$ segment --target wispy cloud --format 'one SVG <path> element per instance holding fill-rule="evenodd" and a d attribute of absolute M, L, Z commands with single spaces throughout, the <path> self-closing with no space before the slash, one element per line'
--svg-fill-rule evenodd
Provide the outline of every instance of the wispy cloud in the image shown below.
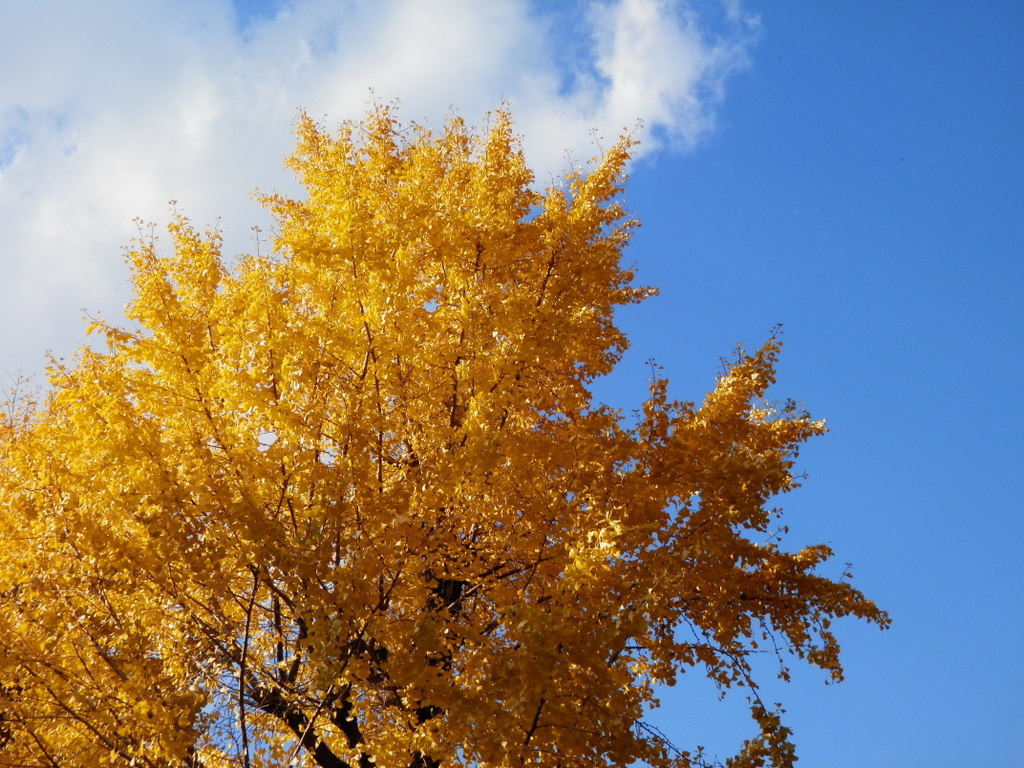
<path fill-rule="evenodd" d="M 376 3 L 303 0 L 259 3 L 259 13 L 240 17 L 230 2 L 205 0 L 68 3 L 40 0 L 5 7 L 0 47 L 0 373 L 20 367 L 37 370 L 42 349 L 71 350 L 80 336 L 80 307 L 116 313 L 125 299 L 121 248 L 133 233 L 133 217 L 162 221 L 173 197 L 200 227 L 221 223 L 229 252 L 249 249 L 250 226 L 266 220 L 247 194 L 253 187 L 291 189 L 280 160 L 291 149 L 291 129 L 298 107 L 331 123 L 364 113 L 372 90 L 381 101 L 400 100 L 403 118 L 439 122 L 453 109 L 477 122 L 503 98 L 511 104 L 530 157 L 542 178 L 559 170 L 570 156 L 587 159 L 594 133 L 611 138 L 643 121 L 641 152 L 693 146 L 710 128 L 727 79 L 744 61 L 757 24 L 732 0 L 700 16 L 683 0 L 609 0 L 582 8 L 517 0 L 434 0 L 388 0 Z"/>

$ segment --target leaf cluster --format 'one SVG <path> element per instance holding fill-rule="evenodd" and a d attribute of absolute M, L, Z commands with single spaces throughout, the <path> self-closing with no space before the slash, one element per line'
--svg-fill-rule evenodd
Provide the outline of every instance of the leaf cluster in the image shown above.
<path fill-rule="evenodd" d="M 455 118 L 438 133 L 400 126 L 382 106 L 332 134 L 302 116 L 291 166 L 308 191 L 305 199 L 263 196 L 276 221 L 272 252 L 227 262 L 218 233 L 200 233 L 179 215 L 169 225 L 170 255 L 151 234 L 129 248 L 134 295 L 124 327 L 95 323 L 107 346 L 50 369 L 51 392 L 43 403 L 10 402 L 0 431 L 0 766 L 322 766 L 326 768 L 481 766 L 701 765 L 701 754 L 678 752 L 642 721 L 660 686 L 695 668 L 721 685 L 751 688 L 758 735 L 729 766 L 790 765 L 794 759 L 785 726 L 759 703 L 748 655 L 759 650 L 804 659 L 839 680 L 841 671 L 831 619 L 849 614 L 884 626 L 888 618 L 852 586 L 817 575 L 830 552 L 822 545 L 789 552 L 777 546 L 775 498 L 793 488 L 796 447 L 825 428 L 802 411 L 765 404 L 779 349 L 777 338 L 729 365 L 701 404 L 671 401 L 660 378 L 634 422 L 592 400 L 588 385 L 613 367 L 627 345 L 613 310 L 649 295 L 619 263 L 634 223 L 617 202 L 632 142 L 623 138 L 591 168 L 537 193 L 506 113 L 498 111 L 480 135 Z"/>

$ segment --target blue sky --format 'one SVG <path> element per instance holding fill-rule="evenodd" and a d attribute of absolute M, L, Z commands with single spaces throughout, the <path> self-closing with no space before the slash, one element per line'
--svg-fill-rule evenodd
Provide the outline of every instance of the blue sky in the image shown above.
<path fill-rule="evenodd" d="M 1024 666 L 1016 653 L 1024 623 L 1015 604 L 1024 579 L 1019 553 L 1024 505 L 1014 487 L 1021 473 L 1022 334 L 1024 150 L 1024 7 L 1002 3 L 885 3 L 821 4 L 768 2 L 745 6 L 762 17 L 762 35 L 750 53 L 751 65 L 731 82 L 713 134 L 691 154 L 654 156 L 634 173 L 628 200 L 645 221 L 633 248 L 644 278 L 662 286 L 662 296 L 628 317 L 636 361 L 655 354 L 682 385 L 699 392 L 701 375 L 728 343 L 755 344 L 773 322 L 784 322 L 786 342 L 778 391 L 799 398 L 830 422 L 831 433 L 801 454 L 810 479 L 787 503 L 793 540 L 831 541 L 841 561 L 851 560 L 858 583 L 894 616 L 893 628 L 885 634 L 845 628 L 848 680 L 827 689 L 805 675 L 777 695 L 786 702 L 804 763 L 816 766 L 1019 766 L 1024 752 Z"/>
<path fill-rule="evenodd" d="M 1024 667 L 1017 649 L 1022 630 L 1024 503 L 1016 485 L 1022 473 L 1024 286 L 1024 5 L 1007 2 L 674 2 L 384 2 L 156 2 L 91 4 L 85 13 L 43 0 L 26 9 L 4 8 L 0 37 L 0 291 L 0 370 L 39 371 L 45 348 L 65 355 L 81 341 L 80 306 L 115 317 L 126 298 L 120 248 L 134 233 L 132 216 L 163 222 L 172 197 L 204 227 L 220 216 L 229 249 L 243 251 L 260 211 L 245 197 L 253 187 L 290 189 L 280 165 L 298 106 L 333 121 L 360 116 L 371 85 L 382 100 L 401 96 L 404 117 L 439 121 L 452 105 L 476 121 L 503 96 L 509 99 L 541 179 L 557 171 L 566 156 L 590 156 L 589 128 L 607 137 L 643 118 L 643 143 L 625 198 L 643 222 L 626 257 L 662 295 L 620 315 L 634 345 L 617 372 L 597 388 L 601 397 L 628 409 L 643 399 L 649 357 L 664 365 L 677 398 L 699 399 L 734 345 L 756 346 L 781 322 L 786 342 L 776 394 L 805 402 L 832 430 L 801 453 L 806 485 L 786 500 L 791 545 L 827 541 L 854 570 L 856 583 L 894 617 L 889 632 L 842 624 L 848 680 L 837 687 L 800 671 L 789 685 L 768 684 L 768 698 L 785 702 L 803 763 L 818 768 L 913 766 L 1014 768 L 1024 765 Z M 726 756 L 748 732 L 741 698 L 719 704 L 708 687 L 684 677 L 654 721 L 676 741 Z"/>

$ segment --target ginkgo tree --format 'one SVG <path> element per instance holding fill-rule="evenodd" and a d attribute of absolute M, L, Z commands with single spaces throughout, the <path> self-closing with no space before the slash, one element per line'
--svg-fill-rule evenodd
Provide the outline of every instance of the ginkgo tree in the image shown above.
<path fill-rule="evenodd" d="M 121 325 L 95 322 L 99 342 L 51 368 L 45 398 L 12 397 L 0 419 L 0 766 L 439 768 L 462 766 L 692 766 L 705 762 L 700 752 L 679 751 L 643 722 L 663 687 L 688 670 L 749 692 L 755 729 L 729 766 L 791 765 L 795 754 L 779 712 L 761 704 L 749 654 L 759 650 L 804 660 L 837 680 L 842 674 L 831 620 L 848 614 L 885 626 L 888 617 L 843 578 L 831 580 L 817 568 L 832 554 L 824 545 L 788 551 L 776 540 L 778 495 L 793 489 L 796 448 L 825 427 L 794 406 L 766 402 L 780 343 L 775 339 L 728 365 L 700 404 L 671 400 L 666 381 L 655 377 L 643 407 L 627 415 L 593 400 L 589 385 L 611 370 L 627 346 L 613 311 L 650 295 L 620 263 L 633 226 L 618 200 L 632 143 L 623 138 L 590 166 L 538 191 L 505 111 L 497 111 L 481 133 L 454 118 L 438 131 L 400 124 L 388 107 L 374 107 L 365 119 L 330 132 L 301 116 L 291 166 L 306 189 L 305 198 L 262 197 L 275 219 L 272 252 L 227 260 L 217 232 L 201 233 L 176 214 L 165 245 L 147 229 L 127 251 L 135 294 Z"/>

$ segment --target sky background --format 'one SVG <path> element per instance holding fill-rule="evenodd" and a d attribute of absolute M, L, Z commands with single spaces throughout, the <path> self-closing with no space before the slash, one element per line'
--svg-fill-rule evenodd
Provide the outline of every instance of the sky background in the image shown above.
<path fill-rule="evenodd" d="M 785 499 L 790 546 L 829 541 L 836 551 L 836 569 L 851 561 L 856 584 L 894 617 L 889 632 L 842 621 L 847 681 L 826 687 L 822 675 L 798 670 L 788 686 L 766 680 L 766 700 L 784 702 L 803 764 L 814 768 L 1024 766 L 1024 661 L 1021 656 L 1024 522 L 1022 493 L 1024 354 L 1024 4 L 1010 1 L 864 0 L 851 4 L 791 0 L 550 2 L 160 0 L 72 2 L 0 0 L 0 372 L 40 373 L 47 348 L 66 356 L 82 341 L 82 309 L 114 319 L 128 299 L 121 249 L 136 232 L 133 217 L 165 224 L 171 198 L 201 227 L 221 225 L 229 254 L 251 250 L 251 227 L 268 221 L 248 195 L 253 189 L 295 191 L 282 166 L 298 107 L 330 124 L 363 115 L 371 98 L 401 101 L 401 118 L 438 123 L 454 109 L 474 123 L 507 98 L 541 184 L 631 127 L 642 141 L 625 197 L 643 223 L 625 257 L 662 295 L 619 315 L 634 345 L 617 371 L 595 388 L 602 399 L 628 410 L 644 399 L 649 357 L 663 365 L 678 399 L 700 399 L 734 345 L 757 346 L 782 322 L 785 343 L 775 395 L 799 399 L 832 429 L 801 452 L 805 486 Z M 742 693 L 722 701 L 695 677 L 685 676 L 652 720 L 683 748 L 700 744 L 724 758 L 750 733 Z"/>

